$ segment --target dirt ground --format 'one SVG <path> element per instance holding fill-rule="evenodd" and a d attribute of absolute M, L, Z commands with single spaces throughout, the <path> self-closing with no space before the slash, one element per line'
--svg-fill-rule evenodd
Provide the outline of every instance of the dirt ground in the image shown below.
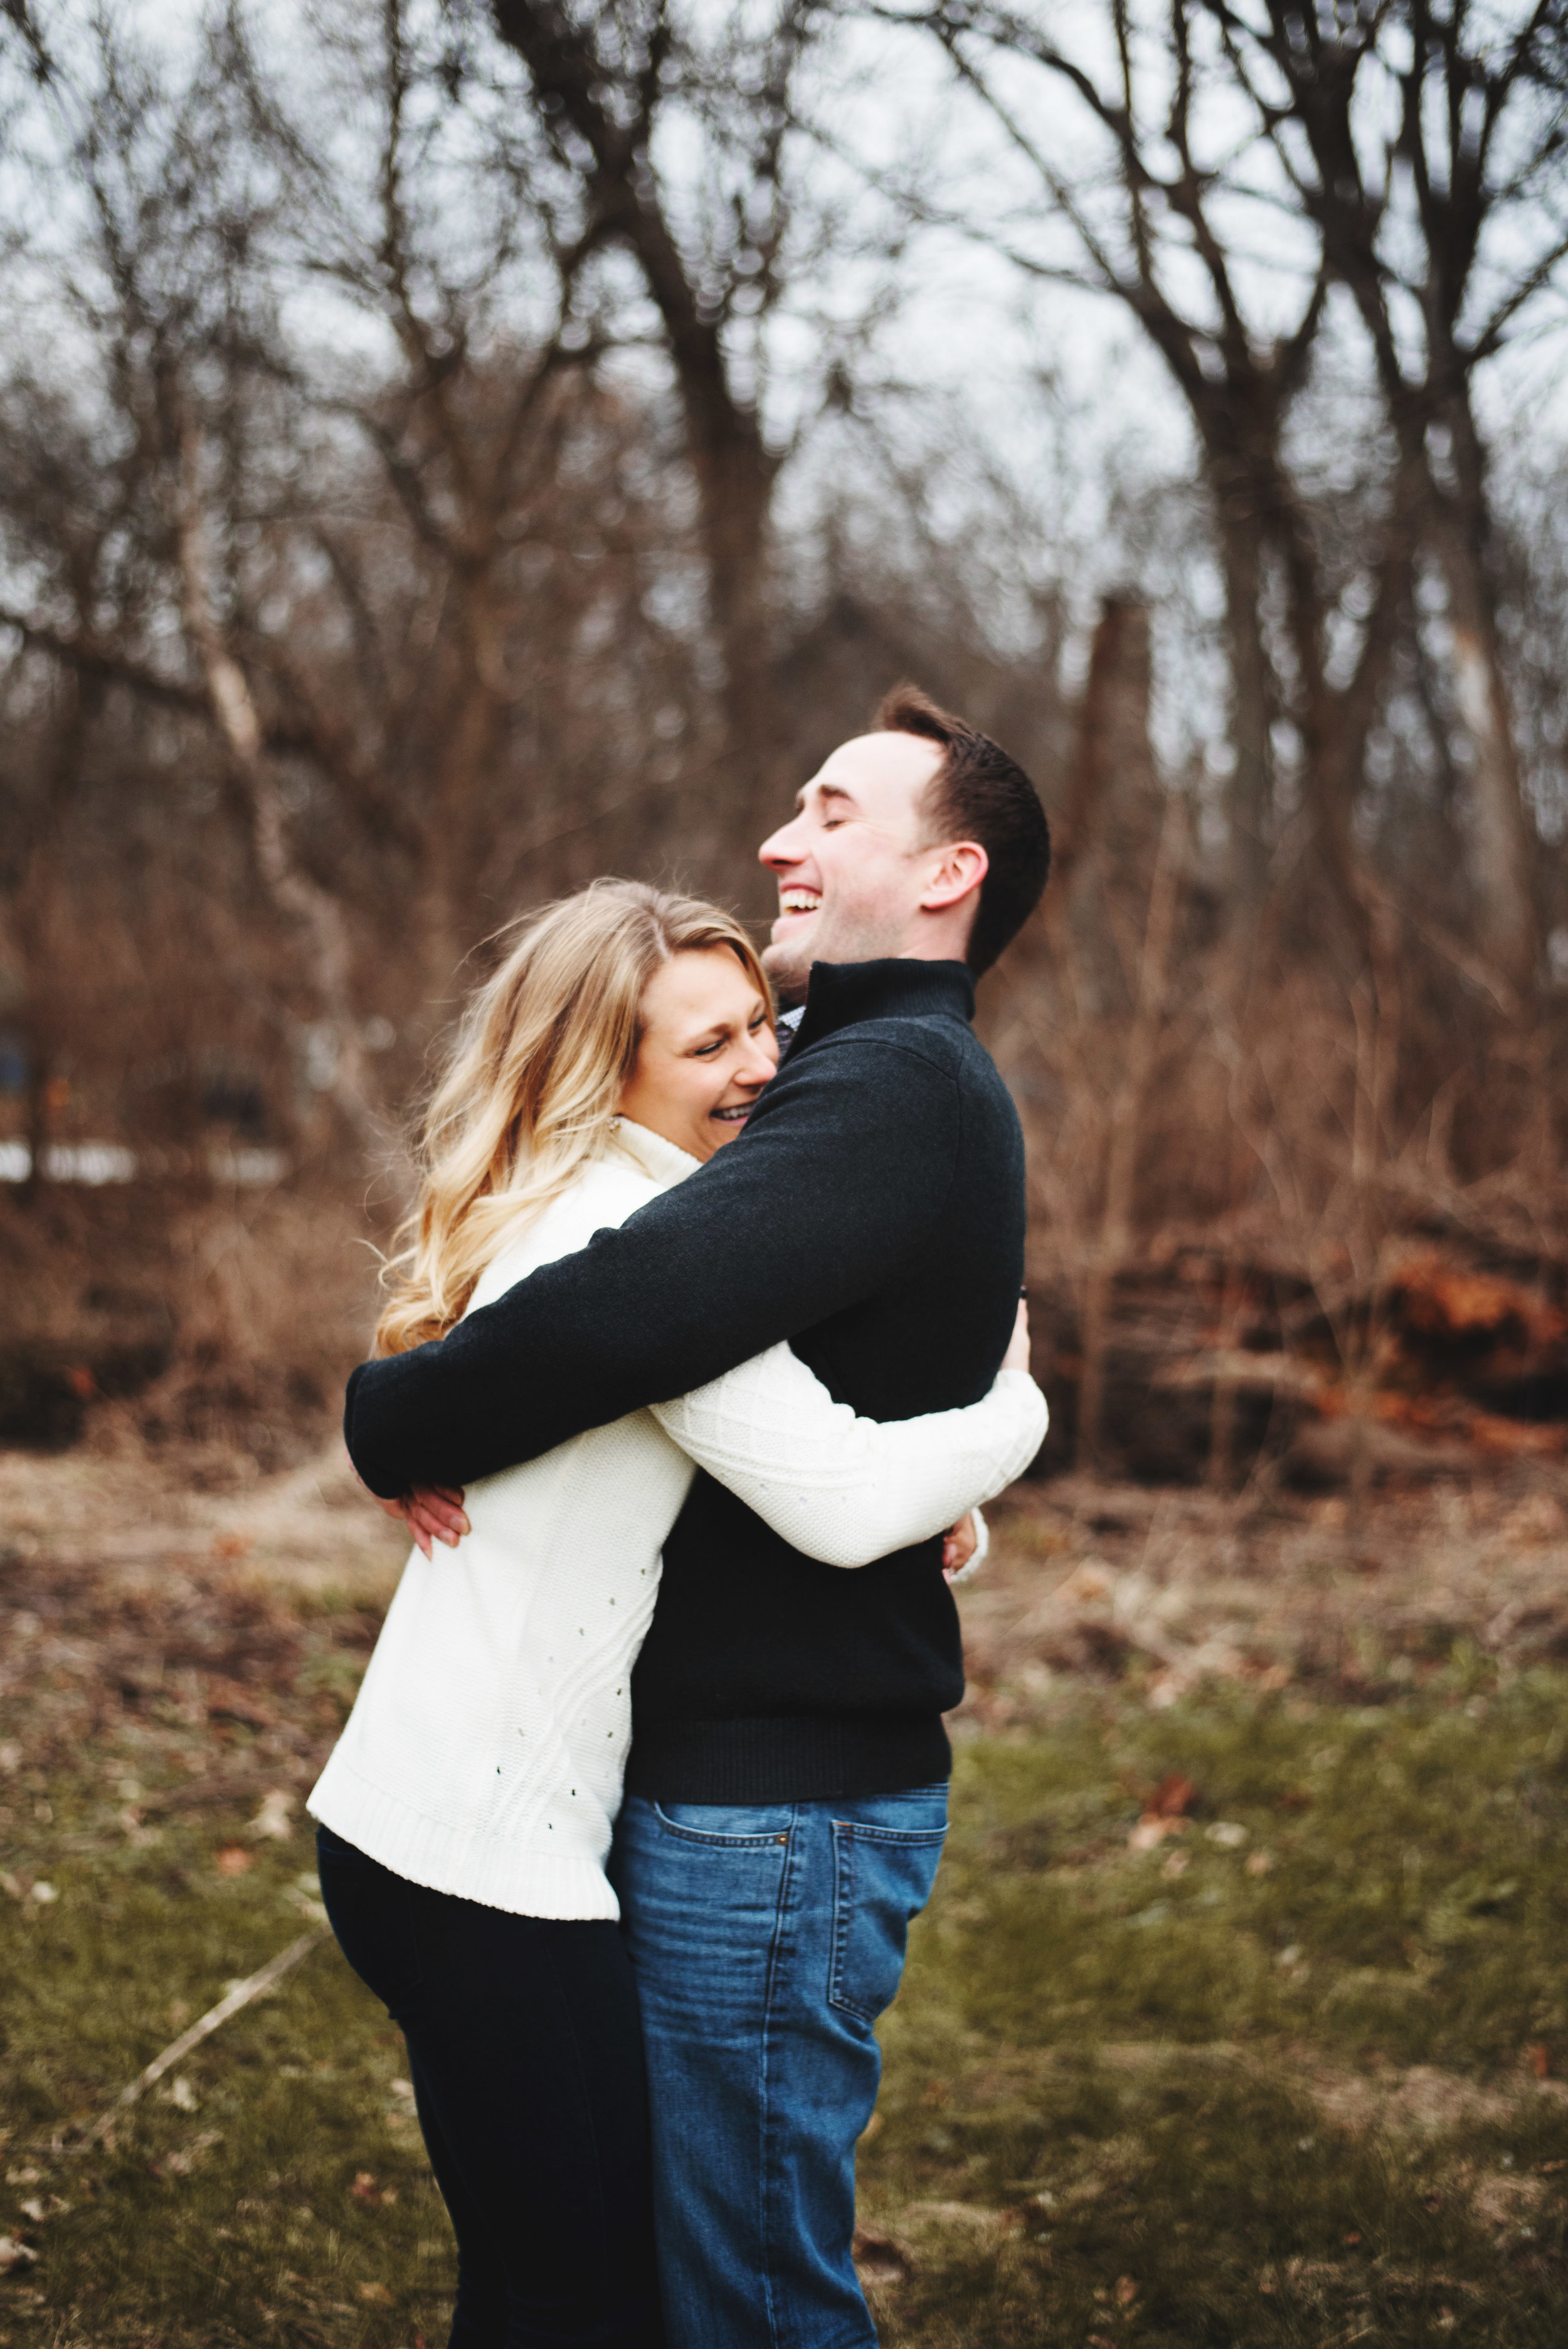
<path fill-rule="evenodd" d="M 1138 1678 L 1152 1705 L 1169 1702 L 1205 1679 L 1330 1678 L 1341 1686 L 1415 1681 L 1461 1640 L 1511 1663 L 1568 1658 L 1568 1466 L 1549 1461 L 1501 1465 L 1479 1454 L 1471 1465 L 1374 1492 L 1357 1510 L 1347 1498 L 1111 1484 L 1071 1475 L 1018 1486 L 992 1510 L 992 1557 L 960 1594 L 971 1687 L 963 1719 L 991 1728 L 1022 1718 L 1061 1674 Z M 179 1569 L 224 1568 L 241 1578 L 305 1592 L 350 1590 L 370 1600 L 389 1597 L 407 1548 L 397 1528 L 367 1502 L 335 1438 L 302 1468 L 265 1477 L 242 1454 L 217 1446 L 110 1456 L 0 1453 L 0 1556 L 34 1567 L 81 1565 L 131 1582 Z"/>
<path fill-rule="evenodd" d="M 131 1582 L 180 1570 L 224 1567 L 262 1582 L 303 1591 L 347 1588 L 388 1598 L 407 1548 L 397 1527 L 368 1502 L 335 1439 L 301 1468 L 264 1477 L 246 1455 L 217 1445 L 152 1453 L 129 1450 L 105 1457 L 82 1449 L 55 1455 L 0 1451 L 0 1556 L 35 1568 L 90 1563 L 98 1572 Z"/>
<path fill-rule="evenodd" d="M 1133 1677 L 1156 1708 L 1213 1678 L 1279 1687 L 1299 1678 L 1352 1695 L 1357 1689 L 1419 1682 L 1464 1641 L 1511 1666 L 1568 1656 L 1568 1473 L 1554 1463 L 1497 1469 L 1480 1457 L 1471 1470 L 1373 1494 L 1357 1512 L 1344 1495 L 1219 1495 L 1186 1488 L 1110 1485 L 1071 1475 L 1017 1488 L 995 1510 L 995 1555 L 962 1595 L 970 1693 L 961 1718 L 990 1730 L 1028 1718 L 1061 1676 Z"/>

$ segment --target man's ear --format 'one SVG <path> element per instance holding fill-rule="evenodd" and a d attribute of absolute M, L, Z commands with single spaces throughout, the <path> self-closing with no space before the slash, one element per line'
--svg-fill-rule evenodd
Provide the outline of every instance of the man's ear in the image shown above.
<path fill-rule="evenodd" d="M 946 844 L 934 854 L 932 868 L 919 903 L 922 910 L 943 911 L 958 905 L 965 897 L 979 888 L 988 871 L 988 857 L 985 849 L 976 842 L 967 841 Z"/>

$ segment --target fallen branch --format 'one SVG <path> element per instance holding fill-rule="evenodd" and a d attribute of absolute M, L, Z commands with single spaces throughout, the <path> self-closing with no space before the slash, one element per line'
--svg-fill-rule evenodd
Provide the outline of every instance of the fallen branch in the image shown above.
<path fill-rule="evenodd" d="M 234 2014 L 269 1990 L 332 1934 L 330 1927 L 322 1925 L 301 1935 L 254 1974 L 235 1985 L 216 2006 L 201 2017 L 146 2066 L 87 2131 L 77 2149 L 80 2151 L 98 2138 L 122 2111 L 131 2106 L 172 2067 Z"/>
<path fill-rule="evenodd" d="M 149 1791 L 138 1796 L 135 1807 L 146 1813 L 166 1813 L 211 1807 L 227 1807 L 272 1792 L 282 1783 L 298 1786 L 310 1785 L 320 1773 L 321 1760 L 308 1755 L 304 1761 L 284 1765 L 207 1777 L 181 1785 Z"/>

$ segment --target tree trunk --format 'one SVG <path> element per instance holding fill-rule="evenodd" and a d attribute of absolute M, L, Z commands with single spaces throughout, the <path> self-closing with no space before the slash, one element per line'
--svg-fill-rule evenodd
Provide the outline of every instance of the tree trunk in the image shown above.
<path fill-rule="evenodd" d="M 373 1147 L 381 1129 L 367 1082 L 365 1055 L 351 999 L 352 946 L 342 909 L 298 864 L 291 851 L 277 782 L 263 750 L 262 728 L 245 674 L 226 645 L 212 603 L 200 486 L 200 438 L 188 421 L 179 437 L 180 480 L 177 524 L 185 625 L 202 668 L 212 713 L 246 795 L 258 870 L 273 904 L 304 933 L 316 996 L 331 1038 L 332 1065 L 325 1086 L 362 1146 Z"/>
<path fill-rule="evenodd" d="M 54 1115 L 65 1083 L 57 1068 L 59 1040 L 57 1017 L 48 1001 L 46 977 L 58 946 L 52 934 L 60 885 L 60 854 L 91 720 L 101 698 L 101 684 L 64 664 L 58 676 L 64 701 L 59 727 L 47 761 L 46 793 L 29 837 L 13 844 L 21 850 L 11 921 L 20 963 L 23 992 L 19 1017 L 29 1064 L 25 1120 L 29 1167 L 20 1195 L 30 1203 L 48 1178 L 48 1158 Z"/>
<path fill-rule="evenodd" d="M 1231 747 L 1233 761 L 1225 787 L 1225 804 L 1239 912 L 1255 920 L 1267 886 L 1268 847 L 1265 829 L 1271 792 L 1270 693 L 1269 666 L 1260 626 L 1261 543 L 1257 523 L 1222 495 L 1220 533 L 1226 584 L 1226 637 L 1232 677 Z"/>
<path fill-rule="evenodd" d="M 1108 874 L 1138 860 L 1139 843 L 1148 836 L 1157 789 L 1149 740 L 1150 686 L 1150 624 L 1147 609 L 1129 599 L 1107 597 L 1092 637 L 1088 671 L 1078 712 L 1077 743 L 1064 804 L 1055 819 L 1051 886 L 1043 904 L 1044 928 L 1080 1013 L 1130 1009 L 1137 977 L 1122 968 L 1106 906 Z"/>
<path fill-rule="evenodd" d="M 1081 1341 L 1082 1361 L 1077 1445 L 1078 1467 L 1090 1469 L 1099 1464 L 1111 1305 L 1116 1274 L 1129 1253 L 1141 1118 L 1153 1067 L 1165 1000 L 1167 974 L 1180 895 L 1187 820 L 1186 802 L 1173 792 L 1168 801 L 1148 906 L 1134 1013 L 1121 1076 L 1112 1102 L 1106 1160 L 1105 1195 L 1098 1245 L 1085 1287 Z"/>
<path fill-rule="evenodd" d="M 769 518 L 777 463 L 765 446 L 757 410 L 734 389 L 718 320 L 691 274 L 647 162 L 659 84 L 653 71 L 631 78 L 599 55 L 593 33 L 582 29 L 558 0 L 492 0 L 500 36 L 525 60 L 539 98 L 552 101 L 592 154 L 592 168 L 583 171 L 589 221 L 583 243 L 615 241 L 633 256 L 660 317 L 681 404 L 688 455 L 695 476 L 710 623 L 721 653 L 726 740 L 715 825 L 716 844 L 750 858 L 759 824 L 772 807 L 777 757 L 769 594 Z M 605 95 L 619 77 L 637 119 L 623 120 L 611 112 Z"/>
<path fill-rule="evenodd" d="M 1488 512 L 1483 453 L 1470 409 L 1467 390 L 1448 404 L 1458 492 L 1450 497 L 1431 485 L 1431 542 L 1447 585 L 1456 701 L 1470 746 L 1474 873 L 1479 918 L 1478 942 L 1525 1007 L 1533 998 L 1538 941 L 1531 874 L 1532 829 L 1524 803 L 1486 545 Z"/>
<path fill-rule="evenodd" d="M 493 551 L 457 581 L 462 643 L 458 688 L 449 703 L 449 721 L 443 729 L 428 812 L 419 945 L 426 973 L 426 995 L 438 1026 L 460 990 L 462 965 L 479 937 L 494 929 L 509 910 L 481 902 L 475 890 L 482 858 L 475 815 L 483 782 L 500 755 L 506 740 L 508 709 L 501 680 L 502 646 Z"/>

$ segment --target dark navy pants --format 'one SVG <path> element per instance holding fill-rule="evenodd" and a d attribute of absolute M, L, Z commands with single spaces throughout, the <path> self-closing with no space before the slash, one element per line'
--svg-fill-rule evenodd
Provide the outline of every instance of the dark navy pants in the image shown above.
<path fill-rule="evenodd" d="M 612 1921 L 530 1920 L 410 1884 L 322 1827 L 316 1840 L 323 1896 L 344 1956 L 402 2027 L 425 2143 L 457 2236 L 460 2269 L 450 2349 L 663 2349 L 653 2234 L 646 2084 L 635 1986 L 620 1928 Z"/>

